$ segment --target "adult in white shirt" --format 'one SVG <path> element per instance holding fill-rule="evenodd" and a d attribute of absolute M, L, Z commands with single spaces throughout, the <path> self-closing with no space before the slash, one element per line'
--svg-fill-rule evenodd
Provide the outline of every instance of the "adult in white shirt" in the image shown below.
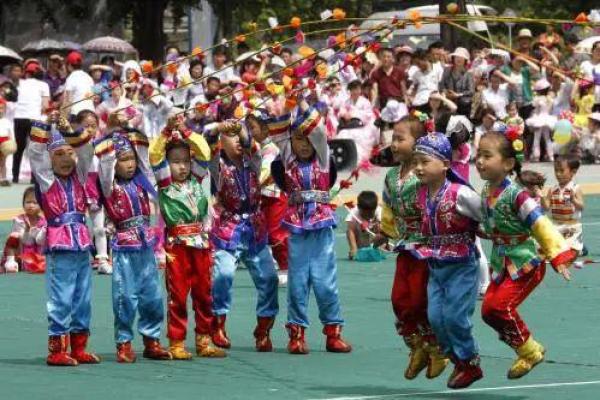
<path fill-rule="evenodd" d="M 67 69 L 69 73 L 65 83 L 65 94 L 64 105 L 70 105 L 70 115 L 74 116 L 84 110 L 94 111 L 95 109 L 92 95 L 93 93 L 94 82 L 90 75 L 81 69 L 83 60 L 81 54 L 73 50 L 66 58 Z"/>
<path fill-rule="evenodd" d="M 235 71 L 232 65 L 226 66 L 227 58 L 226 50 L 222 47 L 218 47 L 213 50 L 212 55 L 212 66 L 206 66 L 205 76 L 211 76 L 219 78 L 221 84 L 226 85 L 232 82 L 236 82 L 240 81 L 240 79 L 235 72 Z"/>
<path fill-rule="evenodd" d="M 50 90 L 48 84 L 42 80 L 43 74 L 41 67 L 38 62 L 30 62 L 25 67 L 25 78 L 19 81 L 17 102 L 14 113 L 14 128 L 15 140 L 17 144 L 17 151 L 13 154 L 12 173 L 12 179 L 13 183 L 18 183 L 23 155 L 27 146 L 32 120 L 42 120 L 42 110 L 48 107 L 50 96 Z"/>
<path fill-rule="evenodd" d="M 585 78 L 592 79 L 595 84 L 595 107 L 600 107 L 600 40 L 597 40 L 592 46 L 591 60 L 586 60 L 581 63 L 581 69 Z"/>
<path fill-rule="evenodd" d="M 411 106 L 423 108 L 426 107 L 431 93 L 438 90 L 441 75 L 437 69 L 434 69 L 432 64 L 429 60 L 427 53 L 423 49 L 418 49 L 413 55 L 413 60 L 415 64 L 419 69 L 414 73 L 409 93 L 412 97 Z"/>
<path fill-rule="evenodd" d="M 144 79 L 141 89 L 141 95 L 142 101 L 141 106 L 143 118 L 142 127 L 143 125 L 143 132 L 150 138 L 154 138 L 159 136 L 162 130 L 166 125 L 168 117 L 173 107 L 172 102 L 163 95 L 159 93 L 157 86 L 154 82 L 148 79 Z"/>
<path fill-rule="evenodd" d="M 493 109 L 497 118 L 503 120 L 507 115 L 506 107 L 509 102 L 510 89 L 509 85 L 514 85 L 515 83 L 498 69 L 491 70 L 488 80 L 488 85 L 482 94 L 482 98 L 484 106 L 489 107 Z"/>

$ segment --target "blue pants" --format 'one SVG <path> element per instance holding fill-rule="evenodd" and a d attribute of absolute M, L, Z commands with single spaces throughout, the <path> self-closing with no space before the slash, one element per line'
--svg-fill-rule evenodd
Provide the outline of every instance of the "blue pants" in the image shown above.
<path fill-rule="evenodd" d="M 278 312 L 278 279 L 273 260 L 268 248 L 266 246 L 256 254 L 251 254 L 244 247 L 233 251 L 219 249 L 215 253 L 215 266 L 213 274 L 212 294 L 213 300 L 213 314 L 218 315 L 227 314 L 231 308 L 232 288 L 233 280 L 238 261 L 242 261 L 248 269 L 257 291 L 257 298 L 256 313 L 258 317 L 275 317 Z"/>
<path fill-rule="evenodd" d="M 443 352 L 449 355 L 454 354 L 459 360 L 469 360 L 478 353 L 478 346 L 472 334 L 472 326 L 471 317 L 474 312 L 478 291 L 478 261 L 474 258 L 465 263 L 442 263 L 435 261 L 429 261 L 430 270 L 428 286 L 428 317 L 432 328 Z"/>
<path fill-rule="evenodd" d="M 133 338 L 133 325 L 137 310 L 139 314 L 138 331 L 141 335 L 156 339 L 160 338 L 161 328 L 164 317 L 163 299 L 159 282 L 156 259 L 152 247 L 147 249 L 124 251 L 113 250 L 112 299 L 114 317 L 115 339 L 117 343 L 130 342 Z"/>
<path fill-rule="evenodd" d="M 288 300 L 288 323 L 309 327 L 307 311 L 311 286 L 313 288 L 319 310 L 319 318 L 324 325 L 340 325 L 344 322 L 341 315 L 337 283 L 337 271 L 335 259 L 334 240 L 334 233 L 333 228 L 325 228 L 317 230 L 298 234 L 290 234 L 289 239 Z"/>
<path fill-rule="evenodd" d="M 77 333 L 88 332 L 91 318 L 91 272 L 90 255 L 88 251 L 53 251 L 46 254 L 46 289 L 48 298 L 47 305 L 47 310 L 49 326 L 48 331 L 49 336 L 65 335 L 71 332 Z"/>

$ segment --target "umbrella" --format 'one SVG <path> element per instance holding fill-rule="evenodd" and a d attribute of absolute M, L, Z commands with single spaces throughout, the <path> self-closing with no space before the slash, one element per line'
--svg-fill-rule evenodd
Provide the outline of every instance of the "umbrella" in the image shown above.
<path fill-rule="evenodd" d="M 585 53 L 590 54 L 592 45 L 597 41 L 600 41 L 600 36 L 593 36 L 582 40 L 576 45 L 575 50 L 576 53 Z"/>
<path fill-rule="evenodd" d="M 27 52 L 34 53 L 39 52 L 62 51 L 69 50 L 72 48 L 64 42 L 53 39 L 45 38 L 40 40 L 30 42 L 25 45 L 22 49 L 23 52 Z"/>
<path fill-rule="evenodd" d="M 73 50 L 77 51 L 81 50 L 82 46 L 82 45 L 76 42 L 68 41 L 64 41 L 65 48 L 69 50 Z"/>
<path fill-rule="evenodd" d="M 114 37 L 108 36 L 103 37 L 99 37 L 91 40 L 87 42 L 83 45 L 83 49 L 89 52 L 104 53 L 137 53 L 136 49 L 129 43 L 125 40 Z"/>
<path fill-rule="evenodd" d="M 11 49 L 6 47 L 0 46 L 0 64 L 13 62 L 17 62 L 22 61 L 22 57 L 19 56 L 16 52 Z"/>

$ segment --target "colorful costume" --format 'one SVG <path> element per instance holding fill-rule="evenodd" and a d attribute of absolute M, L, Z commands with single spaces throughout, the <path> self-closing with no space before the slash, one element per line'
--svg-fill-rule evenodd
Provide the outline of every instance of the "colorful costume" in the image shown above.
<path fill-rule="evenodd" d="M 0 266 L 6 266 L 11 256 L 13 261 L 20 261 L 20 270 L 30 273 L 45 273 L 45 260 L 43 254 L 47 222 L 43 216 L 39 216 L 36 225 L 32 226 L 29 219 L 26 214 L 21 214 L 14 218 L 12 228 L 5 245 L 4 254 L 0 263 Z M 7 255 L 10 248 L 13 254 L 17 257 Z"/>
<path fill-rule="evenodd" d="M 191 291 L 196 327 L 196 351 L 198 356 L 223 357 L 225 353 L 213 347 L 210 338 L 213 320 L 211 289 L 213 259 L 206 225 L 208 202 L 201 183 L 208 173 L 207 168 L 211 153 L 209 146 L 202 135 L 191 130 L 181 132 L 165 129 L 150 147 L 150 159 L 159 188 L 159 201 L 161 213 L 166 223 L 166 249 L 167 253 L 166 280 L 168 295 L 168 335 L 170 342 L 170 350 L 175 359 L 189 359 L 192 355 L 185 350 L 184 344 L 187 331 L 187 298 Z M 167 157 L 168 143 L 183 140 L 192 152 L 190 177 L 184 182 L 173 181 Z"/>
<path fill-rule="evenodd" d="M 522 303 L 542 280 L 545 273 L 545 258 L 549 259 L 553 268 L 572 261 L 575 255 L 563 238 L 527 191 L 507 178 L 500 187 L 492 191 L 486 186 L 482 192 L 483 224 L 485 236 L 491 239 L 494 244 L 492 252 L 491 263 L 494 272 L 492 281 L 484 297 L 482 308 L 482 316 L 485 322 L 498 332 L 500 339 L 516 350 L 519 357 L 510 370 L 508 378 L 519 378 L 531 370 L 535 365 L 543 360 L 544 348 L 532 338 L 528 328 L 517 311 L 517 307 Z M 539 256 L 536 242 L 541 246 L 544 256 Z"/>
<path fill-rule="evenodd" d="M 87 206 L 84 187 L 93 155 L 93 148 L 90 141 L 92 136 L 92 131 L 73 132 L 66 121 L 61 122 L 63 129 L 60 133 L 56 127 L 39 122 L 33 122 L 30 136 L 29 155 L 36 182 L 36 192 L 40 206 L 47 220 L 46 249 L 46 283 L 48 298 L 47 307 L 49 326 L 49 354 L 47 360 L 48 365 L 76 365 L 80 363 L 99 363 L 99 357 L 85 351 L 90 329 L 91 309 L 91 276 L 90 257 L 91 239 L 87 228 L 85 214 Z M 51 158 L 55 151 L 68 148 L 72 146 L 77 156 L 77 163 L 71 174 L 65 178 L 54 174 Z M 71 353 L 66 353 L 70 341 Z"/>
<path fill-rule="evenodd" d="M 287 273 L 288 265 L 288 232 L 282 225 L 282 221 L 286 211 L 288 202 L 287 197 L 277 186 L 274 182 L 271 175 L 271 164 L 279 154 L 279 150 L 275 144 L 268 138 L 261 145 L 260 154 L 261 152 L 262 162 L 260 175 L 261 193 L 261 207 L 264 214 L 267 226 L 269 243 L 273 256 L 277 262 L 280 271 Z"/>
<path fill-rule="evenodd" d="M 427 377 L 432 378 L 442 373 L 447 363 L 447 359 L 439 353 L 427 316 L 427 288 L 429 272 L 426 260 L 416 258 L 411 252 L 423 239 L 420 230 L 423 210 L 419 208 L 416 194 L 421 184 L 412 171 L 402 177 L 402 165 L 390 169 L 386 175 L 383 196 L 384 205 L 382 220 L 382 230 L 388 237 L 400 240 L 395 248 L 398 254 L 391 296 L 392 306 L 396 319 L 396 328 L 411 351 L 409 364 L 405 371 L 405 378 L 414 379 L 424 368 L 428 366 Z"/>
<path fill-rule="evenodd" d="M 101 200 L 109 220 L 114 224 L 115 230 L 111 243 L 113 254 L 112 301 L 115 320 L 115 340 L 117 344 L 117 362 L 134 362 L 136 358 L 131 346 L 135 315 L 139 312 L 138 331 L 143 337 L 145 349 L 144 357 L 154 359 L 171 359 L 171 354 L 160 346 L 159 341 L 164 314 L 156 261 L 153 250 L 156 239 L 155 230 L 149 225 L 151 212 L 149 195 L 156 197 L 156 193 L 148 177 L 150 170 L 147 160 L 148 141 L 146 136 L 135 130 L 113 131 L 96 144 L 96 155 L 99 160 L 99 179 L 101 190 Z M 137 160 L 135 175 L 129 181 L 116 176 L 115 169 L 119 155 L 133 151 Z"/>
<path fill-rule="evenodd" d="M 570 248 L 576 250 L 579 254 L 583 249 L 583 235 L 581 219 L 581 211 L 576 209 L 570 200 L 575 194 L 579 186 L 572 181 L 564 187 L 557 185 L 550 189 L 550 216 L 555 226 L 567 241 Z"/>
<path fill-rule="evenodd" d="M 427 186 L 420 186 L 416 191 L 416 208 L 423 210 L 421 228 L 421 233 L 424 238 L 422 242 L 416 244 L 412 252 L 417 259 L 427 260 L 429 267 L 429 278 L 427 290 L 428 302 L 427 310 L 428 318 L 437 340 L 443 352 L 448 355 L 455 365 L 455 370 L 448 382 L 450 388 L 460 388 L 468 386 L 483 376 L 479 364 L 478 347 L 472 333 L 472 323 L 470 319 L 474 311 L 478 292 L 478 254 L 475 243 L 475 234 L 478 223 L 481 219 L 479 195 L 468 186 L 462 184 L 463 180 L 450 169 L 447 178 L 435 196 L 431 196 Z M 443 134 L 431 134 L 417 140 L 415 151 L 447 162 L 451 161 L 452 151 L 448 140 Z"/>
<path fill-rule="evenodd" d="M 309 324 L 307 312 L 308 299 L 312 285 L 319 308 L 319 317 L 324 326 L 323 332 L 327 337 L 327 350 L 334 352 L 350 352 L 352 347 L 341 339 L 341 329 L 344 322 L 341 315 L 338 293 L 333 229 L 336 225 L 335 214 L 330 203 L 329 192 L 336 179 L 336 171 L 330 156 L 326 136 L 320 115 L 316 109 L 310 108 L 299 112 L 291 128 L 297 134 L 302 134 L 309 140 L 315 151 L 315 155 L 310 161 L 302 161 L 292 152 L 290 131 L 286 127 L 290 120 L 289 114 L 274 118 L 269 125 L 270 134 L 280 150 L 280 158 L 272 164 L 272 174 L 279 187 L 288 195 L 289 203 L 283 222 L 290 233 L 289 242 L 288 303 L 288 328 L 290 339 L 288 351 L 295 354 L 305 354 L 309 351 L 304 340 L 304 330 Z"/>
<path fill-rule="evenodd" d="M 244 148 L 240 165 L 237 165 L 222 152 L 215 154 L 212 160 L 210 169 L 215 188 L 214 222 L 211 232 L 211 239 L 216 248 L 215 257 L 215 269 L 213 287 L 213 311 L 216 317 L 216 328 L 213 333 L 213 341 L 221 347 L 229 347 L 230 343 L 225 330 L 226 314 L 230 312 L 233 280 L 238 261 L 243 261 L 250 273 L 257 291 L 257 303 L 256 308 L 257 326 L 254 332 L 257 351 L 272 351 L 272 346 L 269 334 L 278 311 L 278 279 L 273 260 L 267 246 L 267 227 L 264 214 L 260 205 L 261 190 L 259 180 L 262 160 L 258 145 L 250 139 L 241 143 Z M 208 141 L 214 144 L 219 139 L 217 135 L 211 135 Z"/>

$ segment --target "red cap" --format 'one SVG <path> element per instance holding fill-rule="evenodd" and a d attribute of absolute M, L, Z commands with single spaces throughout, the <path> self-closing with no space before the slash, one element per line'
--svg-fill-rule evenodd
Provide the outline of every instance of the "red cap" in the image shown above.
<path fill-rule="evenodd" d="M 38 72 L 41 68 L 41 66 L 36 62 L 30 62 L 26 65 L 25 70 L 25 72 L 28 73 L 34 73 Z"/>
<path fill-rule="evenodd" d="M 114 81 L 110 81 L 108 85 L 111 90 L 116 88 L 120 86 L 119 82 L 112 80 Z"/>
<path fill-rule="evenodd" d="M 7 103 L 5 99 L 3 98 L 5 97 L 0 96 L 0 105 L 5 105 Z"/>
<path fill-rule="evenodd" d="M 70 65 L 81 65 L 82 63 L 82 56 L 79 52 L 75 51 L 71 51 L 67 56 L 66 59 L 66 63 Z"/>

